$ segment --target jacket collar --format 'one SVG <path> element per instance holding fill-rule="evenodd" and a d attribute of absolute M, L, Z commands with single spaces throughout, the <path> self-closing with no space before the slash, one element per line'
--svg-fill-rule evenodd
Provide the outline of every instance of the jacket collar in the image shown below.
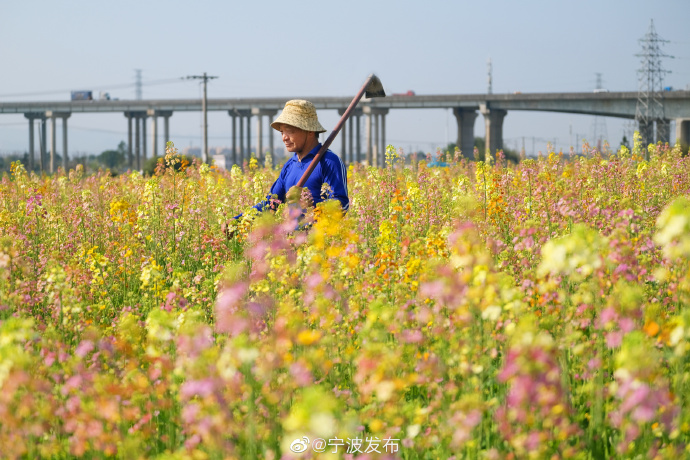
<path fill-rule="evenodd" d="M 323 144 L 319 143 L 300 161 L 296 152 L 292 158 L 294 161 L 303 163 L 310 162 L 315 156 L 318 152 L 322 145 Z"/>

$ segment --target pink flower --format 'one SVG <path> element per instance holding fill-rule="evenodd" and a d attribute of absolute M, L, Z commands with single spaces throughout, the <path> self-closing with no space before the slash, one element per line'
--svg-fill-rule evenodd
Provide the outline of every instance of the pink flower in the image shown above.
<path fill-rule="evenodd" d="M 199 404 L 193 403 L 189 403 L 183 407 L 182 412 L 182 418 L 185 424 L 189 425 L 193 423 L 196 419 L 197 415 L 200 411 L 200 407 Z"/>
<path fill-rule="evenodd" d="M 55 361 L 56 360 L 56 356 L 54 352 L 49 352 L 46 356 L 44 360 L 44 363 L 46 367 L 50 367 Z"/>
<path fill-rule="evenodd" d="M 631 415 L 632 419 L 638 422 L 647 422 L 651 421 L 654 417 L 656 413 L 655 409 L 645 405 L 636 407 L 633 411 Z"/>
<path fill-rule="evenodd" d="M 424 337 L 421 331 L 417 330 L 411 330 L 407 329 L 402 331 L 402 338 L 403 342 L 408 343 L 418 343 L 423 341 Z"/>
<path fill-rule="evenodd" d="M 451 420 L 456 427 L 455 431 L 453 433 L 452 444 L 457 447 L 461 446 L 466 442 L 471 439 L 473 430 L 481 421 L 482 416 L 479 410 L 475 409 L 466 414 L 461 411 L 455 413 Z"/>
<path fill-rule="evenodd" d="M 244 282 L 239 282 L 223 290 L 219 294 L 216 303 L 215 314 L 216 312 L 216 331 L 222 333 L 229 333 L 232 335 L 236 335 L 242 332 L 247 328 L 248 324 L 247 320 L 235 314 L 239 309 L 240 303 L 247 291 L 248 287 L 248 283 Z"/>
<path fill-rule="evenodd" d="M 80 387 L 83 380 L 81 374 L 77 374 L 67 379 L 60 392 L 64 395 L 67 395 L 72 389 L 76 389 Z"/>
<path fill-rule="evenodd" d="M 618 315 L 613 307 L 608 307 L 601 311 L 599 318 L 599 327 L 603 327 L 606 323 L 617 320 Z"/>
<path fill-rule="evenodd" d="M 440 280 L 435 281 L 427 282 L 420 284 L 419 292 L 422 297 L 437 298 L 441 297 L 443 295 L 445 288 L 444 282 Z"/>
<path fill-rule="evenodd" d="M 184 443 L 185 447 L 189 450 L 193 450 L 201 441 L 201 437 L 199 434 L 195 434 L 190 437 L 186 439 Z"/>
<path fill-rule="evenodd" d="M 88 340 L 84 340 L 75 348 L 75 353 L 78 357 L 83 358 L 90 352 L 94 349 L 94 344 L 92 341 Z"/>
<path fill-rule="evenodd" d="M 608 348 L 616 348 L 620 346 L 622 342 L 623 334 L 621 331 L 614 331 L 606 333 L 606 342 Z"/>
<path fill-rule="evenodd" d="M 600 368 L 601 366 L 601 359 L 597 357 L 598 358 L 593 358 L 589 360 L 587 366 L 589 370 L 595 370 Z"/>
<path fill-rule="evenodd" d="M 187 381 L 183 383 L 180 389 L 180 395 L 185 398 L 190 398 L 193 396 L 198 395 L 204 397 L 212 394 L 214 390 L 215 386 L 214 381 L 208 377 L 207 379 L 197 380 L 193 380 Z"/>
<path fill-rule="evenodd" d="M 178 336 L 176 341 L 177 345 L 178 353 L 182 355 L 187 355 L 188 357 L 195 358 L 199 356 L 201 352 L 207 349 L 213 345 L 214 341 L 211 328 L 205 325 L 203 326 L 199 326 L 193 335 L 182 335 Z"/>
<path fill-rule="evenodd" d="M 540 433 L 536 431 L 531 431 L 533 432 L 530 432 L 526 439 L 525 444 L 526 448 L 530 451 L 536 451 L 540 445 L 541 441 L 540 440 Z"/>
<path fill-rule="evenodd" d="M 311 372 L 303 362 L 298 361 L 293 363 L 290 367 L 290 373 L 296 382 L 300 386 L 305 386 L 310 385 L 313 381 L 313 377 Z"/>
<path fill-rule="evenodd" d="M 626 333 L 630 332 L 635 329 L 635 322 L 630 318 L 624 317 L 626 318 L 621 318 L 619 322 L 619 327 L 621 331 L 621 332 Z"/>

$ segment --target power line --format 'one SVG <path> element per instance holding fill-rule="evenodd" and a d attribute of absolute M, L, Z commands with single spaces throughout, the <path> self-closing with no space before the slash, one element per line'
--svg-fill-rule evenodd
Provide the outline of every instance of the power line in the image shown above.
<path fill-rule="evenodd" d="M 47 95 L 63 93 L 68 93 L 74 89 L 51 90 L 34 92 L 20 93 L 0 94 L 0 97 L 17 97 L 32 96 Z M 129 88 L 137 85 L 137 83 L 119 83 L 121 84 L 90 86 L 96 90 L 106 90 L 125 88 Z M 167 79 L 155 80 L 146 82 L 142 81 L 141 86 L 148 86 L 166 84 L 184 81 L 184 76 L 172 79 Z M 87 86 L 86 84 L 81 86 Z"/>

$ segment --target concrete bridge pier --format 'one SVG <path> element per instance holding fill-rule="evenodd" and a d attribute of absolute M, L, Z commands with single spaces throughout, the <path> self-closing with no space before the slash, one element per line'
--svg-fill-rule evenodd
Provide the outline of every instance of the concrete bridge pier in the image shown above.
<path fill-rule="evenodd" d="M 273 139 L 273 134 L 270 125 L 278 110 L 255 108 L 257 107 L 251 109 L 251 114 L 257 116 L 257 152 L 256 150 L 257 160 L 261 160 L 265 158 L 265 154 L 262 143 L 263 139 L 263 116 L 268 116 L 269 151 L 274 158 Z"/>
<path fill-rule="evenodd" d="M 480 111 L 484 117 L 485 121 L 485 144 L 488 155 L 494 156 L 497 150 L 503 149 L 502 138 L 502 127 L 504 118 L 507 114 L 507 110 L 497 109 L 492 109 L 483 104 L 480 107 Z"/>
<path fill-rule="evenodd" d="M 47 120 L 44 116 L 41 121 L 40 130 L 41 130 L 40 135 L 40 154 L 42 169 L 44 172 L 47 168 L 46 159 L 47 161 Z"/>
<path fill-rule="evenodd" d="M 357 132 L 357 136 L 359 137 L 359 123 L 360 116 L 353 113 L 348 121 L 349 126 L 347 129 L 348 140 L 349 150 L 347 155 L 343 152 L 343 156 L 347 156 L 346 161 L 346 166 L 350 166 L 348 164 L 357 162 L 354 143 L 354 134 L 356 129 Z M 357 124 L 356 128 L 355 127 L 355 123 Z M 361 110 L 358 111 L 361 113 Z M 359 138 L 357 140 L 359 142 Z M 357 154 L 358 157 L 358 151 Z"/>
<path fill-rule="evenodd" d="M 157 153 L 157 120 L 156 111 L 149 109 L 146 114 L 151 118 L 151 125 L 152 147 L 152 156 L 154 159 L 158 156 Z"/>
<path fill-rule="evenodd" d="M 165 154 L 165 146 L 167 146 L 169 135 L 169 117 L 172 116 L 172 111 L 149 109 L 146 114 L 151 118 L 152 142 L 151 141 L 152 149 L 152 158 L 158 158 L 158 117 L 164 117 L 164 143 L 163 154 Z"/>
<path fill-rule="evenodd" d="M 356 114 L 356 147 L 355 151 L 356 157 L 356 162 L 361 163 L 362 159 L 361 132 L 361 114 Z"/>
<path fill-rule="evenodd" d="M 140 142 L 142 155 L 142 159 L 139 166 L 140 172 L 144 168 L 147 158 L 147 145 L 146 138 L 147 140 L 146 123 L 147 115 L 144 111 L 143 114 L 139 121 L 141 125 L 141 138 Z"/>
<path fill-rule="evenodd" d="M 670 142 L 670 120 L 664 119 L 659 119 L 656 123 L 656 135 L 657 133 L 656 141 L 659 142 L 666 143 Z"/>
<path fill-rule="evenodd" d="M 360 118 L 363 112 L 361 108 L 355 108 L 351 113 L 349 119 L 343 124 L 340 135 L 341 137 L 341 152 L 336 152 L 346 167 L 351 163 L 358 162 L 359 160 L 359 149 L 360 145 L 359 134 L 359 126 Z M 345 108 L 338 110 L 339 115 L 342 117 L 346 110 Z M 355 130 L 357 135 L 356 146 L 355 143 L 354 138 Z"/>
<path fill-rule="evenodd" d="M 340 135 L 341 137 L 341 150 L 339 156 L 344 165 L 347 166 L 347 140 L 348 130 L 347 123 L 344 123 L 342 127 Z M 342 117 L 346 109 L 338 109 L 338 114 Z M 350 117 L 350 121 L 352 120 Z"/>
<path fill-rule="evenodd" d="M 473 158 L 474 144 L 474 124 L 478 114 L 475 109 L 458 107 L 453 109 L 453 113 L 456 119 L 458 131 L 456 144 L 464 157 L 469 159 Z"/>
<path fill-rule="evenodd" d="M 34 127 L 36 119 L 42 120 L 43 128 L 45 131 L 45 123 L 46 117 L 44 113 L 36 112 L 23 113 L 29 122 L 29 150 L 28 155 L 29 167 L 29 171 L 33 171 L 35 164 Z M 43 153 L 45 150 L 45 136 L 43 132 L 39 141 L 43 143 L 39 147 L 39 168 L 42 173 L 44 169 L 44 157 Z"/>
<path fill-rule="evenodd" d="M 246 118 L 239 113 L 239 132 L 238 130 L 239 140 L 238 161 L 238 163 L 242 169 L 244 162 L 244 149 L 245 151 L 244 142 L 244 138 L 243 134 L 244 130 L 244 118 Z"/>
<path fill-rule="evenodd" d="M 63 138 L 63 146 L 62 165 L 65 172 L 67 171 L 68 161 L 68 155 L 67 118 L 71 117 L 71 112 L 46 111 L 45 116 L 51 120 L 51 125 L 50 172 L 55 173 L 56 134 L 56 118 L 62 118 Z"/>
<path fill-rule="evenodd" d="M 365 133 L 366 139 L 366 158 L 365 160 L 367 165 L 370 166 L 372 161 L 372 118 L 371 114 L 367 111 L 364 112 L 367 114 L 366 119 Z M 369 109 L 366 106 L 365 109 Z"/>
<path fill-rule="evenodd" d="M 146 159 L 146 144 L 145 140 L 146 136 L 145 123 L 147 116 L 147 111 L 127 111 L 123 113 L 128 119 L 128 167 L 131 169 L 142 170 Z M 132 140 L 132 121 L 134 121 L 134 143 Z M 143 152 L 143 162 L 142 159 L 142 150 Z M 144 141 L 142 147 L 142 139 Z"/>
<path fill-rule="evenodd" d="M 140 121 L 140 117 L 135 117 L 134 122 L 135 120 L 135 165 L 137 170 L 141 171 L 142 167 L 141 156 L 141 142 Z"/>
<path fill-rule="evenodd" d="M 231 159 L 232 165 L 238 164 L 237 141 L 237 133 L 236 129 L 237 125 L 237 114 L 234 108 L 228 111 L 228 113 L 231 118 L 231 151 L 232 149 Z"/>
<path fill-rule="evenodd" d="M 246 122 L 245 126 L 246 130 L 245 134 L 246 148 L 245 157 L 247 161 L 250 161 L 252 152 L 251 139 L 251 110 L 247 110 L 248 114 L 246 116 Z"/>
<path fill-rule="evenodd" d="M 124 114 L 128 121 L 128 129 L 127 152 L 127 162 L 128 168 L 132 169 L 133 167 L 132 141 L 132 116 L 130 112 L 125 112 Z"/>
<path fill-rule="evenodd" d="M 251 110 L 246 109 L 234 110 L 239 118 L 239 152 L 237 164 L 241 167 L 245 160 L 249 162 L 251 149 L 250 134 L 250 130 Z M 245 128 L 245 118 L 246 120 L 246 131 Z"/>
<path fill-rule="evenodd" d="M 690 143 L 690 119 L 676 119 L 676 132 L 675 136 L 676 140 L 676 143 L 679 143 L 683 146 L 687 147 Z"/>
<path fill-rule="evenodd" d="M 654 141 L 654 125 L 652 121 L 639 120 L 638 125 L 638 131 L 640 135 L 642 144 L 645 146 Z"/>
<path fill-rule="evenodd" d="M 380 150 L 379 159 L 379 165 L 384 168 L 385 164 L 385 157 L 387 144 L 386 141 L 386 122 L 385 115 L 387 115 L 390 109 L 379 109 L 379 115 L 378 113 L 379 121 L 378 125 L 379 131 L 378 135 L 379 139 Z"/>
<path fill-rule="evenodd" d="M 164 143 L 165 147 L 164 149 L 164 153 L 168 153 L 166 151 L 168 142 L 170 142 L 169 124 L 169 120 L 172 115 L 173 111 L 160 111 L 160 112 L 164 119 Z"/>
<path fill-rule="evenodd" d="M 363 113 L 367 115 L 367 163 L 372 166 L 376 166 L 383 167 L 385 163 L 385 150 L 386 146 L 385 135 L 385 116 L 390 110 L 386 108 L 379 108 L 366 105 L 363 109 Z"/>

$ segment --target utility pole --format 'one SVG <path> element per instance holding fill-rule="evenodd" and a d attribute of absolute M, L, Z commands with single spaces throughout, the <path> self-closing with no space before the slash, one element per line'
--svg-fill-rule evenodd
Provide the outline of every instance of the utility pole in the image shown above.
<path fill-rule="evenodd" d="M 203 93 L 202 102 L 203 124 L 203 133 L 202 156 L 202 161 L 205 163 L 209 163 L 208 140 L 207 107 L 207 81 L 211 79 L 215 79 L 219 77 L 215 76 L 208 76 L 205 71 L 201 76 L 196 75 L 194 76 L 187 76 L 186 79 L 199 79 L 203 80 Z"/>
<path fill-rule="evenodd" d="M 488 94 L 492 94 L 492 65 L 491 58 L 489 58 L 488 61 L 488 87 L 487 92 Z"/>
<path fill-rule="evenodd" d="M 608 136 L 606 122 L 604 118 L 597 115 L 595 115 L 593 120 L 592 127 L 593 134 L 591 140 L 597 147 L 598 150 L 601 151 L 603 142 L 607 140 Z M 595 92 L 599 91 L 604 89 L 602 81 L 602 73 L 595 73 L 596 77 L 596 81 Z"/>
<path fill-rule="evenodd" d="M 142 100 L 142 70 L 140 69 L 135 69 L 135 99 L 138 100 Z"/>

